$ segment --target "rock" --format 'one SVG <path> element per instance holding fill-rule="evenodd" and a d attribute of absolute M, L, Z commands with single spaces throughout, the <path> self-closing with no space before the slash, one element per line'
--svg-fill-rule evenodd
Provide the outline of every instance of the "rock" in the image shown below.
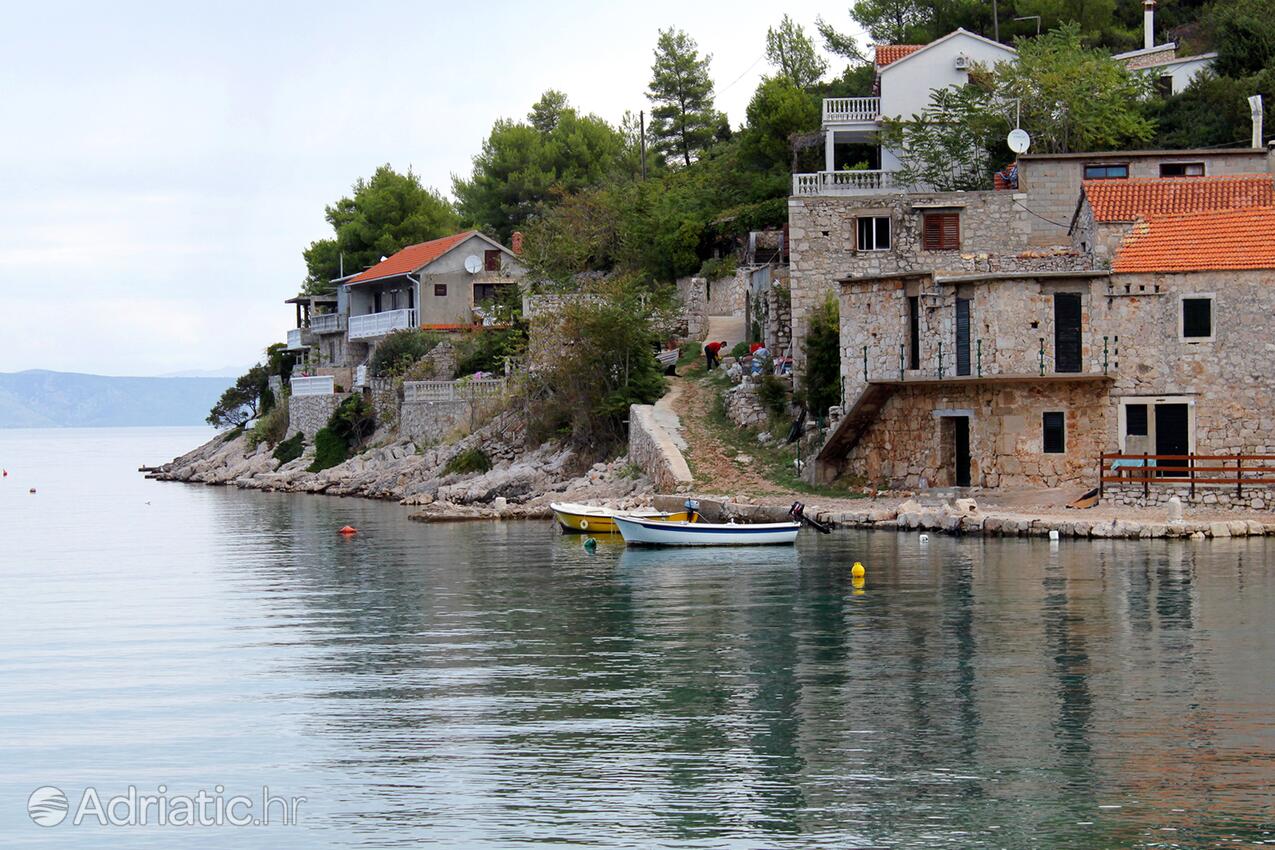
<path fill-rule="evenodd" d="M 953 504 L 953 508 L 960 514 L 968 516 L 974 515 L 979 511 L 975 500 L 971 498 L 957 498 Z"/>
<path fill-rule="evenodd" d="M 1183 521 L 1183 507 L 1181 499 L 1175 495 L 1169 499 L 1167 505 L 1169 522 L 1179 522 Z"/>
<path fill-rule="evenodd" d="M 1232 537 L 1247 537 L 1249 532 L 1247 522 L 1241 520 L 1236 520 L 1228 523 Z"/>
<path fill-rule="evenodd" d="M 1209 535 L 1215 538 L 1230 537 L 1231 533 L 1229 523 L 1225 522 L 1214 522 L 1209 524 Z"/>
<path fill-rule="evenodd" d="M 763 431 L 757 435 L 757 442 L 762 445 L 769 445 L 774 439 L 769 431 Z"/>
<path fill-rule="evenodd" d="M 734 461 L 743 465 L 750 465 L 753 461 L 752 456 L 743 453 L 739 453 L 734 457 Z"/>

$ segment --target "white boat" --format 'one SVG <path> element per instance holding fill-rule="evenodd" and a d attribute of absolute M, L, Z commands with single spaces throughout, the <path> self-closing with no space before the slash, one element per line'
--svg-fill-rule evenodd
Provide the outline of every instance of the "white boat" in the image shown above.
<path fill-rule="evenodd" d="M 710 523 L 644 519 L 631 516 L 616 515 L 612 519 L 628 545 L 685 546 L 725 546 L 793 544 L 801 525 L 800 521 L 752 524 Z"/>

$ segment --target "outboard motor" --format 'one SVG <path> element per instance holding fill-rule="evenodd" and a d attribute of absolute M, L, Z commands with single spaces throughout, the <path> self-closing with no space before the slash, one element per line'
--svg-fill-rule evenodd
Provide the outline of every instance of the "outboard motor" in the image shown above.
<path fill-rule="evenodd" d="M 826 525 L 804 515 L 804 503 L 797 501 L 790 506 L 789 515 L 795 521 L 800 522 L 813 528 L 821 533 L 826 534 L 831 533 L 831 529 Z"/>

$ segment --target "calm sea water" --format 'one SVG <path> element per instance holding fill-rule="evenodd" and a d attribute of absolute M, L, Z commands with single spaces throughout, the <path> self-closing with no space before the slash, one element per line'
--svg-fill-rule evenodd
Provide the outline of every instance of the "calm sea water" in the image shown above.
<path fill-rule="evenodd" d="M 416 525 L 398 505 L 148 482 L 134 471 L 197 444 L 201 429 L 0 431 L 0 518 L 0 845 L 17 847 L 240 848 L 589 846 L 594 847 L 1214 847 L 1275 841 L 1275 564 L 1265 540 L 1209 544 L 960 540 L 883 532 L 808 536 L 794 549 L 644 552 L 603 544 L 593 556 L 545 523 Z M 40 785 L 62 788 L 73 812 L 92 788 L 103 802 L 133 785 L 140 794 L 191 794 L 302 797 L 295 825 L 256 826 L 36 826 L 27 815 L 28 796 Z M 866 588 L 856 595 L 847 572 L 854 559 L 868 566 Z M 335 534 L 347 522 L 362 529 L 353 540 Z"/>

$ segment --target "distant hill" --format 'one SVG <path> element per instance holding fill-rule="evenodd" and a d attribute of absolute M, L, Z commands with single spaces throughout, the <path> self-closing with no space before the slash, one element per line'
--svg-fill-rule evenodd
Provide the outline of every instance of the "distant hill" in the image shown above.
<path fill-rule="evenodd" d="M 139 426 L 202 425 L 210 408 L 234 379 L 222 377 L 116 377 L 37 370 L 0 374 L 0 428 Z"/>

